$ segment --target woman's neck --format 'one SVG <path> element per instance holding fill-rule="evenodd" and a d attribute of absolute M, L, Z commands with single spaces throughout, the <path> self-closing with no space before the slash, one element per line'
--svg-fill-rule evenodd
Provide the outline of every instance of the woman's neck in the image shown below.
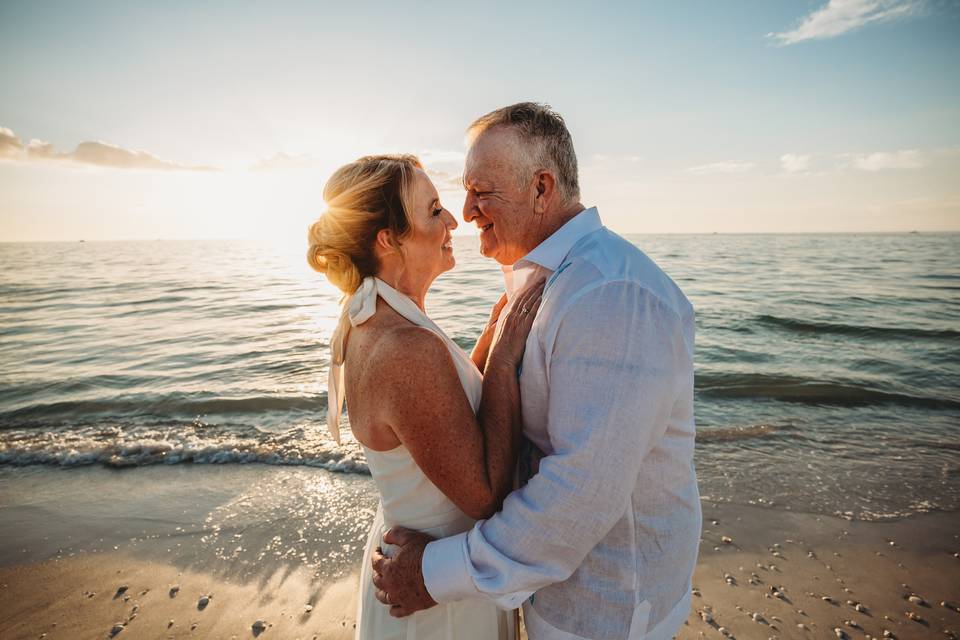
<path fill-rule="evenodd" d="M 402 294 L 410 298 L 425 314 L 425 297 L 428 290 L 433 279 L 426 279 L 421 277 L 417 277 L 409 271 L 405 270 L 401 272 L 391 269 L 382 269 L 376 276 Z"/>

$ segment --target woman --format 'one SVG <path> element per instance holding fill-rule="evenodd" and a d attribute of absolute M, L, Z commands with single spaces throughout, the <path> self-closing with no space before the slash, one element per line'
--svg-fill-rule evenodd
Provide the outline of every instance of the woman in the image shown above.
<path fill-rule="evenodd" d="M 370 574 L 370 556 L 386 530 L 398 524 L 441 538 L 470 529 L 475 520 L 494 514 L 510 489 L 521 433 L 517 368 L 543 290 L 540 282 L 508 304 L 501 298 L 469 357 L 425 315 L 424 298 L 435 277 L 455 266 L 450 233 L 458 224 L 440 202 L 435 188 L 414 156 L 370 156 L 340 168 L 330 179 L 323 194 L 329 209 L 310 227 L 308 262 L 346 294 L 343 314 L 331 341 L 328 425 L 339 442 L 339 413 L 346 396 L 352 433 L 362 445 L 381 498 L 363 558 L 356 638 L 514 638 L 514 616 L 485 601 L 464 601 L 435 607 L 404 618 L 391 617 L 389 608 L 377 601 Z M 506 314 L 495 336 L 501 309 Z"/>

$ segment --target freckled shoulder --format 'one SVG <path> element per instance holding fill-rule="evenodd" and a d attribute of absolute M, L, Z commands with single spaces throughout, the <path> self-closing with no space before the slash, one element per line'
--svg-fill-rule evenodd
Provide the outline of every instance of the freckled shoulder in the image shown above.
<path fill-rule="evenodd" d="M 379 383 L 388 385 L 397 381 L 408 385 L 412 376 L 429 375 L 439 369 L 438 365 L 447 364 L 452 365 L 452 359 L 442 339 L 432 331 L 426 328 L 410 325 L 399 325 L 387 328 L 373 345 L 369 357 L 372 362 L 376 363 L 374 370 Z"/>

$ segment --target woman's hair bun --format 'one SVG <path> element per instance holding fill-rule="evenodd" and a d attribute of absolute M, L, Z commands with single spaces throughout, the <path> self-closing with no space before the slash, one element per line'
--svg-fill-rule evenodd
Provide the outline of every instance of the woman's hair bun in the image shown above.
<path fill-rule="evenodd" d="M 332 284 L 348 295 L 356 291 L 359 287 L 363 279 L 360 271 L 351 258 L 346 252 L 333 248 L 325 247 L 320 244 L 311 244 L 308 251 L 308 262 L 313 269 L 325 275 Z"/>
<path fill-rule="evenodd" d="M 329 208 L 309 227 L 307 261 L 313 269 L 325 275 L 330 282 L 346 294 L 351 295 L 358 289 L 364 278 L 375 274 L 378 267 L 374 249 L 377 233 L 388 228 L 396 239 L 402 237 L 410 228 L 407 202 L 416 169 L 422 168 L 418 158 L 408 155 L 365 156 L 337 170 L 328 181 L 323 194 Z"/>

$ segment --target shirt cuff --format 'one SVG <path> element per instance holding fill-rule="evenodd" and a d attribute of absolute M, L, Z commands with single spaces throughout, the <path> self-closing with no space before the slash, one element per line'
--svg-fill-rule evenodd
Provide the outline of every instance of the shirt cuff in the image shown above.
<path fill-rule="evenodd" d="M 467 541 L 467 532 L 432 541 L 426 545 L 422 558 L 422 571 L 425 587 L 432 598 L 438 603 L 442 604 L 477 595 L 478 591 L 468 570 Z"/>

